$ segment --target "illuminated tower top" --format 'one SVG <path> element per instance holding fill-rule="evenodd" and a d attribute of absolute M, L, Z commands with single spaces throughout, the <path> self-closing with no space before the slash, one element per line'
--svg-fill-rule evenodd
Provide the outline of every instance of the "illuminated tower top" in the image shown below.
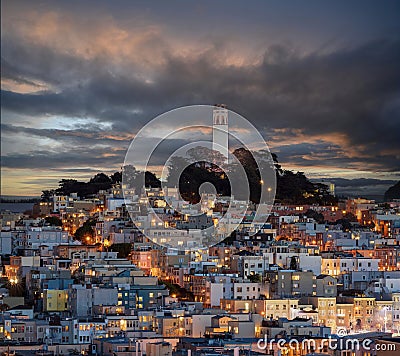
<path fill-rule="evenodd" d="M 225 104 L 218 104 L 214 106 L 213 113 L 213 151 L 219 151 L 225 158 L 227 164 L 228 161 L 229 149 L 228 145 L 229 145 L 228 120 L 228 111 Z"/>
<path fill-rule="evenodd" d="M 213 125 L 228 125 L 228 111 L 225 104 L 217 104 L 214 106 L 213 115 Z"/>

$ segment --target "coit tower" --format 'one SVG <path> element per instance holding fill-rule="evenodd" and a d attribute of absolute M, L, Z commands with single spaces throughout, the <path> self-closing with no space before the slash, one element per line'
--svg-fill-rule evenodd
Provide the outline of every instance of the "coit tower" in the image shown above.
<path fill-rule="evenodd" d="M 229 135 L 228 128 L 228 111 L 225 104 L 215 104 L 213 111 L 213 150 L 218 151 L 225 157 L 226 162 L 228 162 L 229 147 L 228 146 Z"/>

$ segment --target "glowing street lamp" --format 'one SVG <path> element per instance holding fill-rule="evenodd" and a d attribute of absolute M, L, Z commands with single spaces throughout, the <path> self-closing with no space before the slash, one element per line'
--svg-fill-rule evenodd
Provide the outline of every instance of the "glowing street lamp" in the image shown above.
<path fill-rule="evenodd" d="M 271 194 L 272 188 L 270 187 L 267 188 L 268 194 L 268 201 L 270 204 L 271 196 Z M 273 202 L 271 202 L 272 206 L 273 204 Z"/>
<path fill-rule="evenodd" d="M 110 245 L 110 241 L 107 239 L 106 239 L 103 241 L 103 245 L 105 249 L 106 247 L 106 252 L 107 252 L 106 256 L 108 259 L 108 249 Z"/>
<path fill-rule="evenodd" d="M 13 279 L 15 278 L 11 278 L 10 281 L 11 285 L 14 285 L 18 284 L 18 279 L 17 278 Z"/>
<path fill-rule="evenodd" d="M 88 235 L 87 234 L 86 238 L 85 238 L 87 243 L 89 244 L 91 240 L 91 237 Z"/>

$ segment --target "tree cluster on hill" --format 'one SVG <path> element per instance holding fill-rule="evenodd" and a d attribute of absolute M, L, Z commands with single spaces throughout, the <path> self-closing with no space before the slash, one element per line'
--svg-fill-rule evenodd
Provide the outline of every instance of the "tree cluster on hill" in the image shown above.
<path fill-rule="evenodd" d="M 45 218 L 45 224 L 47 224 L 51 226 L 62 226 L 62 220 L 59 218 L 55 216 L 48 216 L 46 217 Z"/>
<path fill-rule="evenodd" d="M 218 194 L 227 196 L 231 194 L 230 189 L 229 180 L 221 171 L 217 165 L 203 161 L 190 164 L 189 162 L 182 162 L 180 157 L 171 159 L 171 164 L 168 179 L 169 186 L 179 185 L 179 190 L 182 198 L 194 204 L 200 201 L 199 189 L 201 185 L 206 182 L 210 182 L 215 187 Z M 182 163 L 184 168 L 182 172 L 180 168 Z M 179 175 L 175 179 L 174 175 Z"/>
<path fill-rule="evenodd" d="M 84 243 L 91 244 L 93 239 L 95 235 L 94 227 L 96 224 L 96 220 L 92 219 L 89 219 L 83 223 L 83 225 L 76 230 L 74 235 L 75 239 L 80 241 Z"/>
<path fill-rule="evenodd" d="M 318 223 L 324 223 L 325 221 L 324 215 L 312 209 L 308 209 L 304 214 L 307 218 L 311 218 L 315 220 Z"/>
<path fill-rule="evenodd" d="M 101 190 L 106 190 L 111 188 L 113 184 L 121 181 L 121 172 L 117 172 L 109 176 L 103 173 L 98 173 L 88 181 L 90 182 L 84 182 L 73 179 L 62 179 L 59 183 L 59 188 L 52 190 L 46 190 L 42 191 L 41 200 L 44 201 L 49 201 L 53 195 L 69 195 L 73 193 L 77 193 L 80 198 L 84 198 L 92 196 L 96 194 Z"/>
<path fill-rule="evenodd" d="M 150 187 L 159 188 L 161 187 L 161 183 L 154 173 L 147 171 L 145 172 L 137 170 L 133 165 L 127 165 L 123 167 L 121 178 L 124 182 L 128 189 L 134 188 L 139 193 L 143 187 L 143 180 L 146 187 Z"/>
<path fill-rule="evenodd" d="M 257 162 L 251 152 L 243 148 L 234 150 L 233 154 L 244 169 L 247 180 L 241 184 L 249 184 L 250 190 L 250 201 L 256 203 L 260 203 L 261 189 L 268 186 L 268 182 L 262 182 L 260 173 L 264 169 L 270 168 L 273 163 L 276 175 L 276 201 L 288 204 L 309 204 L 332 205 L 337 204 L 337 199 L 329 193 L 328 187 L 324 184 L 311 182 L 302 172 L 294 172 L 290 170 L 284 170 L 279 163 L 276 155 L 272 154 L 273 162 L 268 161 L 269 156 L 262 152 L 256 156 Z M 168 182 L 174 182 L 178 181 L 177 175 L 182 172 L 179 179 L 179 187 L 182 197 L 193 203 L 197 203 L 200 199 L 198 189 L 203 182 L 211 182 L 214 186 L 218 194 L 226 195 L 230 195 L 230 184 L 227 175 L 222 172 L 221 166 L 231 172 L 235 178 L 241 176 L 234 173 L 238 168 L 236 163 L 231 163 L 227 166 L 221 165 L 217 165 L 203 161 L 190 164 L 190 159 L 179 157 L 173 157 L 170 162 Z M 246 200 L 248 198 L 234 195 L 236 198 Z M 261 167 L 256 163 L 260 163 Z"/>
<path fill-rule="evenodd" d="M 121 183 L 123 174 L 126 183 L 130 183 L 132 187 L 141 189 L 143 172 L 137 170 L 132 166 L 124 166 L 123 172 L 116 172 L 109 176 L 103 173 L 98 173 L 87 182 L 79 181 L 75 179 L 62 179 L 59 183 L 59 188 L 51 190 L 42 190 L 41 201 L 50 201 L 53 195 L 69 195 L 76 192 L 79 198 L 87 198 L 92 197 L 97 194 L 101 190 L 107 190 L 111 188 L 113 184 Z M 157 178 L 154 173 L 145 171 L 145 185 L 153 187 L 161 187 L 161 183 Z"/>
<path fill-rule="evenodd" d="M 110 251 L 117 252 L 118 252 L 118 257 L 121 258 L 127 258 L 131 252 L 132 248 L 132 245 L 129 243 L 118 243 L 110 246 Z"/>
<path fill-rule="evenodd" d="M 286 204 L 309 204 L 332 205 L 337 204 L 337 199 L 330 194 L 327 186 L 319 183 L 313 183 L 301 172 L 295 172 L 283 169 L 279 163 L 276 155 L 272 154 L 273 163 L 269 160 L 270 156 L 262 152 L 256 153 L 257 162 L 251 152 L 243 148 L 236 149 L 232 154 L 237 158 L 237 162 L 232 162 L 228 165 L 223 163 L 224 159 L 218 152 L 202 148 L 188 150 L 188 157 L 171 157 L 169 164 L 169 174 L 167 180 L 169 186 L 179 186 L 181 196 L 187 201 L 194 203 L 200 202 L 199 188 L 204 182 L 209 182 L 215 187 L 217 194 L 231 196 L 231 186 L 225 170 L 232 174 L 236 178 L 242 176 L 236 173 L 244 169 L 246 176 L 244 181 L 235 183 L 249 185 L 250 201 L 260 203 L 261 189 L 268 186 L 268 182 L 261 182 L 261 171 L 274 167 L 276 176 L 276 201 Z M 42 196 L 42 201 L 49 201 L 53 194 L 66 195 L 76 192 L 81 199 L 93 196 L 101 190 L 111 189 L 112 184 L 121 182 L 123 180 L 127 187 L 135 188 L 138 193 L 143 186 L 143 180 L 146 187 L 161 187 L 161 183 L 154 173 L 148 171 L 144 172 L 137 170 L 132 166 L 128 165 L 123 167 L 123 171 L 114 173 L 110 177 L 103 173 L 97 174 L 87 182 L 83 182 L 72 179 L 62 179 L 59 183 L 59 188 L 52 190 L 44 190 Z M 240 200 L 247 200 L 248 197 L 243 197 L 234 193 L 236 198 Z M 204 157 L 210 158 L 205 161 Z"/>

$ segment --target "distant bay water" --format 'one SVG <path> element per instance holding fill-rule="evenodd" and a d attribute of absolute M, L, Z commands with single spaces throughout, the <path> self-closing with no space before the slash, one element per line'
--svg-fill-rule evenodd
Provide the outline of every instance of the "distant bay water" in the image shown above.
<path fill-rule="evenodd" d="M 0 211 L 10 211 L 16 213 L 22 213 L 28 210 L 32 210 L 32 208 L 34 204 L 34 200 L 39 200 L 40 198 L 41 197 L 33 196 L 17 196 L 1 195 L 0 198 L 1 198 L 0 205 Z"/>

